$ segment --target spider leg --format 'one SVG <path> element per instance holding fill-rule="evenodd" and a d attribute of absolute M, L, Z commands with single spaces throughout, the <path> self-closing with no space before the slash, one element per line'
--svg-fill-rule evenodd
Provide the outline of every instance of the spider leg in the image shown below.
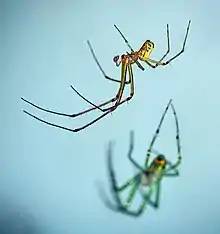
<path fill-rule="evenodd" d="M 114 111 L 116 109 L 113 109 L 106 112 L 97 118 L 85 125 L 81 127 L 74 129 L 69 128 L 61 126 L 61 125 L 54 124 L 50 122 L 44 120 L 24 110 L 22 111 L 25 113 L 35 119 L 41 122 L 51 126 L 65 130 L 72 132 L 77 132 L 82 130 L 88 127 L 104 117 Z"/>
<path fill-rule="evenodd" d="M 145 61 L 143 62 L 146 62 L 151 68 L 155 68 L 159 66 L 160 65 L 164 65 L 163 62 L 162 62 L 169 53 L 170 51 L 170 46 L 169 31 L 169 26 L 167 23 L 167 31 L 166 29 L 167 33 L 167 50 L 165 54 L 163 55 L 159 61 L 154 60 L 149 58 Z M 150 64 L 152 63 L 155 63 L 155 65 Z"/>
<path fill-rule="evenodd" d="M 118 187 L 116 178 L 115 173 L 113 168 L 112 159 L 112 155 L 111 142 L 109 145 L 107 161 L 107 166 L 109 174 L 110 181 L 112 193 L 116 204 L 115 206 L 112 204 L 106 199 L 104 201 L 107 207 L 115 211 L 123 213 L 131 216 L 136 217 L 140 216 L 143 212 L 146 205 L 148 201 L 152 190 L 149 190 L 148 194 L 146 195 L 143 203 L 140 207 L 138 211 L 130 211 L 123 205 L 118 192 L 117 189 Z"/>
<path fill-rule="evenodd" d="M 95 109 L 99 109 L 99 110 L 103 111 L 100 107 L 108 104 L 108 102 L 113 102 L 115 101 L 111 101 L 115 99 L 113 98 L 110 100 L 101 104 L 98 106 L 94 104 L 94 103 L 89 100 L 78 91 L 71 85 L 70 86 L 75 93 L 79 96 L 85 101 L 93 106 Z"/>
<path fill-rule="evenodd" d="M 136 53 L 135 52 L 124 35 L 122 33 L 119 28 L 115 25 L 114 26 L 119 33 L 122 37 L 127 45 L 131 51 L 132 53 Z M 134 61 L 141 70 L 144 71 L 145 70 L 143 66 L 140 64 L 138 60 Z M 129 55 L 128 51 L 127 54 Z"/>
<path fill-rule="evenodd" d="M 186 33 L 183 44 L 182 50 L 177 54 L 167 61 L 166 62 L 162 62 L 163 59 L 167 56 L 170 51 L 170 47 L 169 32 L 168 23 L 167 26 L 167 34 L 168 48 L 166 53 L 165 54 L 159 61 L 148 58 L 145 62 L 152 68 L 155 68 L 160 65 L 164 66 L 168 64 L 179 56 L 184 52 L 187 39 L 190 26 L 191 20 L 190 20 L 188 24 Z M 155 63 L 155 65 L 154 65 L 150 63 Z"/>
<path fill-rule="evenodd" d="M 76 117 L 76 115 L 74 114 L 68 114 L 54 111 L 41 107 L 27 100 L 22 97 L 21 96 L 21 100 L 22 100 L 27 103 L 36 108 L 41 110 L 45 112 L 54 114 L 64 116 L 74 118 L 72 117 Z"/>
<path fill-rule="evenodd" d="M 109 176 L 111 187 L 111 188 L 113 195 L 115 202 L 116 200 L 117 206 L 118 207 L 123 208 L 123 207 L 120 197 L 119 198 L 118 187 L 116 177 L 113 167 L 112 158 L 112 143 L 110 142 L 108 151 L 107 160 L 107 165 Z"/>
<path fill-rule="evenodd" d="M 117 100 L 117 96 L 107 101 L 100 104 L 101 105 L 96 105 L 90 101 L 81 94 L 71 85 L 71 88 L 83 99 L 94 107 L 90 108 L 75 114 L 70 114 L 59 112 L 54 111 L 49 109 L 44 108 L 31 102 L 27 100 L 22 97 L 21 96 L 21 100 L 22 100 L 27 103 L 35 107 L 36 108 L 41 110 L 45 112 L 57 115 L 64 116 L 72 118 L 74 118 L 78 116 L 82 115 L 94 110 L 98 109 L 103 112 L 106 110 L 101 109 L 101 107 L 116 101 Z M 106 109 L 107 110 L 111 108 Z"/>
<path fill-rule="evenodd" d="M 150 202 L 149 204 L 151 204 L 154 208 L 158 208 L 159 206 L 160 199 L 161 189 L 161 180 L 157 182 L 156 187 L 156 197 L 154 202 Z"/>
<path fill-rule="evenodd" d="M 113 107 L 104 108 L 106 109 L 102 109 L 99 107 L 105 106 L 116 101 L 118 98 L 118 94 L 113 98 L 109 100 L 98 105 L 98 106 L 96 105 L 84 96 L 77 91 L 71 84 L 70 86 L 73 90 L 75 92 L 85 101 L 95 107 L 91 108 L 90 108 L 84 111 L 77 113 L 77 116 L 90 112 L 90 111 L 98 109 L 102 111 L 103 112 L 104 112 L 112 108 Z M 75 115 L 74 118 L 76 115 L 75 113 Z"/>
<path fill-rule="evenodd" d="M 179 127 L 178 118 L 176 113 L 175 108 L 173 104 L 171 104 L 171 107 L 175 118 L 176 130 L 176 137 L 177 151 L 178 159 L 177 157 L 177 162 L 175 164 L 168 166 L 170 167 L 165 170 L 165 174 L 170 171 L 174 169 L 180 165 L 182 158 L 181 149 L 180 142 L 180 138 Z"/>
<path fill-rule="evenodd" d="M 128 208 L 131 206 L 132 201 L 133 201 L 137 191 L 140 185 L 140 182 L 136 182 L 132 187 L 130 192 L 124 204 L 125 207 Z"/>
<path fill-rule="evenodd" d="M 107 115 L 113 112 L 117 107 L 118 106 L 114 106 L 110 108 L 105 112 L 105 113 L 93 120 L 87 124 L 81 127 L 74 129 L 69 128 L 65 127 L 55 124 L 52 123 L 44 120 L 24 110 L 22 111 L 25 113 L 37 120 L 51 126 L 65 130 L 72 132 L 77 132 L 82 130 L 86 128 L 95 123 Z M 37 106 L 31 103 L 28 103 L 35 106 L 35 107 Z M 119 105 L 123 103 L 122 101 L 121 103 L 117 104 Z M 50 111 L 46 110 L 46 112 L 50 112 L 51 113 Z M 24 101 L 29 102 L 27 101 L 23 99 Z M 41 109 L 38 107 L 37 107 L 37 108 Z M 71 117 L 73 116 L 68 116 Z M 122 90 L 123 92 L 123 89 Z"/>
<path fill-rule="evenodd" d="M 174 177 L 179 176 L 179 172 L 176 168 L 172 168 L 171 170 L 170 168 L 170 171 L 163 174 L 163 176 L 170 177 Z"/>
<path fill-rule="evenodd" d="M 121 80 L 119 80 L 112 78 L 108 76 L 107 75 L 104 70 L 100 64 L 100 63 L 97 58 L 93 49 L 90 42 L 88 41 L 87 41 L 89 48 L 94 59 L 101 72 L 105 78 L 109 80 L 114 82 L 121 83 Z M 125 84 L 129 84 L 130 83 L 129 81 L 125 81 Z"/>
<path fill-rule="evenodd" d="M 127 45 L 131 51 L 132 52 L 134 53 L 135 52 L 131 46 L 126 38 L 117 26 L 114 24 L 114 26 L 124 40 Z"/>
<path fill-rule="evenodd" d="M 24 110 L 22 111 L 25 113 L 35 119 L 41 122 L 51 126 L 65 130 L 72 132 L 77 132 L 82 130 L 86 128 L 95 123 L 107 115 L 113 112 L 116 108 L 117 107 L 114 107 L 109 110 L 105 112 L 105 113 L 93 120 L 87 124 L 81 127 L 74 129 L 69 128 L 61 126 L 61 125 L 54 124 L 50 122 L 44 120 Z"/>
<path fill-rule="evenodd" d="M 145 173 L 145 170 L 133 159 L 131 155 L 132 155 L 134 147 L 134 133 L 132 130 L 130 133 L 130 145 L 128 154 L 128 158 L 135 167 L 139 169 L 142 173 Z"/>
<path fill-rule="evenodd" d="M 121 72 L 121 82 L 117 95 L 117 99 L 115 104 L 114 105 L 115 108 L 117 108 L 117 107 L 120 102 L 121 101 L 125 86 L 126 77 L 128 66 L 130 67 L 130 63 L 126 63 L 126 59 L 124 59 L 123 61 L 122 59 Z M 130 77 L 129 80 L 133 79 L 132 78 L 131 79 L 130 74 L 129 72 L 129 77 Z M 133 81 L 132 84 L 133 86 Z"/>
<path fill-rule="evenodd" d="M 153 189 L 152 191 L 152 187 L 150 187 L 146 195 L 144 196 L 143 201 L 139 207 L 137 211 L 133 211 L 127 210 L 122 213 L 126 213 L 128 215 L 135 216 L 133 217 L 138 217 L 142 215 L 145 210 L 147 205 L 150 204 L 151 204 L 150 199 Z"/>
<path fill-rule="evenodd" d="M 130 100 L 133 95 L 134 90 L 133 77 L 133 76 L 130 63 L 127 64 L 124 60 L 122 63 L 122 70 L 121 83 L 117 94 L 115 98 L 116 102 L 114 105 L 114 106 L 104 109 L 103 110 L 104 113 L 100 116 L 93 120 L 87 124 L 81 127 L 74 129 L 67 128 L 59 125 L 54 124 L 37 117 L 37 116 L 34 115 L 29 113 L 30 112 L 24 111 L 24 113 L 25 113 L 39 121 L 51 126 L 66 130 L 73 132 L 77 132 L 82 130 L 88 127 L 93 124 L 107 115 L 111 113 L 120 105 L 126 101 Z M 129 75 L 131 82 L 131 92 L 130 97 L 121 102 L 121 100 L 123 93 L 125 85 L 125 83 L 124 83 L 126 79 L 127 68 L 129 68 Z M 21 99 L 33 106 L 46 112 L 52 113 L 55 114 L 67 116 L 72 118 L 86 113 L 94 109 L 96 109 L 97 108 L 93 107 L 77 114 L 71 115 L 69 115 L 57 112 L 53 112 L 53 111 L 42 108 L 22 98 Z M 100 104 L 103 105 L 103 104 L 104 103 Z"/>
<path fill-rule="evenodd" d="M 128 68 L 129 76 L 129 80 L 131 84 L 130 87 L 130 93 L 129 97 L 126 98 L 121 101 L 122 96 L 124 89 L 125 86 L 121 86 L 121 91 L 120 88 L 118 94 L 118 98 L 115 104 L 116 107 L 122 104 L 131 100 L 134 95 L 134 81 L 133 76 L 132 67 L 130 63 L 128 63 L 126 67 L 127 70 Z M 125 68 L 123 71 L 123 62 L 122 64 L 122 80 L 121 78 L 122 82 L 125 78 L 123 80 L 123 76 L 125 76 L 126 72 Z"/>
<path fill-rule="evenodd" d="M 119 210 L 119 209 L 116 205 L 112 203 L 107 195 L 106 191 L 104 190 L 103 185 L 102 185 L 99 183 L 95 184 L 97 185 L 98 192 L 101 199 L 107 208 L 108 208 L 116 212 L 120 211 Z M 117 197 L 117 194 L 116 195 Z"/>
<path fill-rule="evenodd" d="M 187 27 L 186 33 L 183 44 L 182 50 L 174 56 L 167 61 L 163 63 L 165 64 L 163 65 L 167 65 L 168 64 L 179 56 L 184 52 L 187 39 L 188 35 L 191 22 L 191 21 L 190 19 Z"/>
<path fill-rule="evenodd" d="M 89 112 L 98 108 L 99 109 L 103 112 L 109 111 L 110 110 L 114 108 L 115 107 L 116 109 L 121 100 L 123 93 L 125 87 L 127 70 L 127 69 L 129 65 L 129 81 L 127 82 L 131 83 L 131 88 L 135 89 L 134 88 L 133 79 L 133 75 L 131 71 L 130 70 L 130 64 L 126 64 L 125 62 L 122 62 L 121 76 L 121 80 L 120 84 L 119 89 L 116 96 L 113 98 L 99 105 L 98 106 L 93 103 L 82 95 L 71 85 L 71 88 L 84 100 L 95 107 L 91 108 L 90 108 L 77 114 L 78 115 L 84 114 Z M 100 109 L 100 107 L 104 106 L 111 103 L 115 102 L 116 102 L 113 107 L 109 107 L 104 109 Z"/>
<path fill-rule="evenodd" d="M 127 181 L 122 185 L 117 188 L 116 191 L 119 192 L 123 192 L 124 190 L 138 181 L 139 181 L 140 175 L 140 173 L 139 173 L 132 178 Z"/>
<path fill-rule="evenodd" d="M 118 95 L 114 98 L 113 98 L 110 100 L 97 106 L 82 95 L 72 86 L 71 87 L 75 92 L 87 102 L 95 107 L 93 108 L 91 108 L 83 112 L 79 113 L 78 114 L 78 115 L 86 113 L 97 108 L 98 106 L 100 110 L 100 108 L 100 107 L 111 103 L 117 101 L 114 106 L 116 106 L 116 107 L 126 102 L 130 101 L 134 94 L 134 82 L 132 68 L 130 63 L 129 62 L 126 66 L 124 62 L 122 64 L 122 68 L 121 75 L 122 73 L 121 81 L 122 85 L 124 83 L 124 85 L 119 86 Z M 121 101 L 122 95 L 124 90 L 125 84 L 125 82 L 128 82 L 128 84 L 131 84 L 131 89 L 129 97 L 128 97 Z M 103 111 L 104 112 L 109 110 L 113 108 L 114 107 L 107 107 L 109 108 L 101 109 L 101 111 Z M 127 70 L 128 68 L 129 76 L 129 81 L 126 81 L 126 76 Z"/>
<path fill-rule="evenodd" d="M 148 150 L 147 153 L 145 164 L 146 166 L 148 163 L 151 152 L 153 146 L 158 135 L 159 135 L 160 129 L 161 127 L 166 114 L 172 101 L 172 99 L 170 99 L 163 114 L 161 118 L 158 126 L 154 135 L 153 136 L 153 137 Z"/>
<path fill-rule="evenodd" d="M 134 182 L 131 190 L 127 199 L 126 198 L 125 207 L 129 208 L 128 207 L 132 204 L 131 203 L 134 198 L 139 186 L 140 182 L 140 173 L 138 174 L 138 178 L 136 178 L 135 183 Z M 141 166 L 140 167 L 138 163 L 136 163 L 136 161 L 131 157 L 133 150 L 134 139 L 134 135 L 133 131 L 131 131 L 130 136 L 130 145 L 128 155 L 129 160 L 142 172 L 144 171 Z"/>
<path fill-rule="evenodd" d="M 122 77 L 121 79 L 122 83 L 120 87 L 119 88 L 118 93 L 116 97 L 116 104 L 115 102 L 114 106 L 108 108 L 102 109 L 103 112 L 108 111 L 114 109 L 115 109 L 122 104 L 131 100 L 134 95 L 134 81 L 133 76 L 132 67 L 130 63 L 126 64 L 125 62 L 122 62 Z M 130 89 L 130 93 L 129 97 L 126 98 L 122 100 L 121 101 L 123 93 L 125 85 L 124 82 L 126 78 L 127 69 L 128 69 L 129 75 L 129 83 L 131 84 Z"/>
<path fill-rule="evenodd" d="M 140 180 L 140 177 L 141 173 L 136 174 L 133 178 L 132 178 L 127 181 L 122 185 L 121 186 L 116 188 L 117 193 L 118 192 L 122 192 L 127 188 L 132 185 L 136 183 Z M 133 147 L 130 146 L 129 151 L 130 154 L 131 152 Z"/>
<path fill-rule="evenodd" d="M 103 103 L 98 106 L 93 103 L 86 98 L 78 91 L 71 85 L 70 86 L 76 94 L 82 98 L 84 100 L 93 106 L 95 107 L 89 109 L 85 111 L 87 112 L 83 111 L 82 112 L 75 114 L 69 114 L 58 112 L 53 111 L 45 108 L 43 108 L 25 99 L 21 97 L 22 100 L 38 109 L 39 109 L 46 112 L 58 115 L 64 116 L 71 117 L 73 118 L 85 113 L 86 113 L 92 110 L 98 109 L 102 111 L 103 111 L 100 107 L 108 104 L 115 101 L 116 99 L 117 98 L 113 98 L 108 101 Z"/>
<path fill-rule="evenodd" d="M 130 101 L 134 95 L 134 82 L 132 68 L 130 63 L 127 64 L 127 65 L 129 73 L 129 80 L 131 84 L 130 94 L 129 97 L 126 98 L 121 101 L 121 97 L 118 98 L 117 102 L 118 103 L 114 105 L 117 106 L 117 107 L 126 102 Z M 103 111 L 105 111 L 109 109 L 108 107 L 107 109 L 103 109 Z"/>
<path fill-rule="evenodd" d="M 107 111 L 106 112 L 97 118 L 85 125 L 79 128 L 75 129 L 74 128 L 74 132 L 76 132 L 80 131 L 84 129 L 101 119 L 107 115 L 111 113 L 121 104 L 126 100 L 128 100 L 128 98 L 121 102 L 120 102 L 122 97 L 125 85 L 126 76 L 127 70 L 128 67 L 129 69 L 129 74 L 131 81 L 131 93 L 132 93 L 134 88 L 132 72 L 131 71 L 131 66 L 129 62 L 128 64 L 124 61 L 122 61 L 122 70 L 121 83 L 118 92 L 116 96 L 117 99 L 115 105 L 113 107 L 106 109 L 102 110 L 105 111 Z"/>
<path fill-rule="evenodd" d="M 160 199 L 161 189 L 161 180 L 160 180 L 156 183 L 155 188 L 155 198 L 153 202 L 149 197 L 148 202 L 148 204 L 152 206 L 153 208 L 157 209 L 159 206 Z M 146 193 L 145 195 L 142 191 L 141 194 L 141 195 L 144 199 L 146 197 Z"/>

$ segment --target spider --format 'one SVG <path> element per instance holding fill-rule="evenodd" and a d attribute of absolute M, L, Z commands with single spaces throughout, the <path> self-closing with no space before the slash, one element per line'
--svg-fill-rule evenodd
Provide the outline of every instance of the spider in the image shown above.
<path fill-rule="evenodd" d="M 165 62 L 161 62 L 168 54 L 170 50 L 169 27 L 167 23 L 167 49 L 166 53 L 162 56 L 160 60 L 158 61 L 151 59 L 150 56 L 154 48 L 154 44 L 152 41 L 148 40 L 145 41 L 139 50 L 135 51 L 133 49 L 128 42 L 128 41 L 117 26 L 115 24 L 114 26 L 120 34 L 127 45 L 130 48 L 131 52 L 121 55 L 121 59 L 119 62 L 119 55 L 115 56 L 113 60 L 118 68 L 121 64 L 121 79 L 119 80 L 109 77 L 105 72 L 101 66 L 99 62 L 89 41 L 87 41 L 89 48 L 96 63 L 105 78 L 111 81 L 120 83 L 118 91 L 115 97 L 114 97 L 109 100 L 98 105 L 96 105 L 90 101 L 84 96 L 80 93 L 71 85 L 70 86 L 74 92 L 91 105 L 94 106 L 93 107 L 75 114 L 70 114 L 53 111 L 39 106 L 21 97 L 22 100 L 40 110 L 57 115 L 64 116 L 72 118 L 85 114 L 91 111 L 99 109 L 103 114 L 86 124 L 81 127 L 74 129 L 69 128 L 52 123 L 44 120 L 24 110 L 23 111 L 30 116 L 48 125 L 52 126 L 69 131 L 73 132 L 77 132 L 82 130 L 86 128 L 95 123 L 107 115 L 113 112 L 120 105 L 131 100 L 134 95 L 134 84 L 132 66 L 135 63 L 141 70 L 145 70 L 140 63 L 139 60 L 144 62 L 152 68 L 155 68 L 159 66 L 164 66 L 168 64 L 179 56 L 184 52 L 185 47 L 191 21 L 190 19 L 187 28 L 186 33 L 183 44 L 182 50 L 174 56 Z M 126 98 L 122 99 L 124 89 L 126 84 L 130 84 L 130 96 Z M 101 108 L 109 104 L 114 104 L 109 107 L 103 109 Z M 128 72 L 129 80 L 126 79 L 127 73 Z"/>
<path fill-rule="evenodd" d="M 164 177 L 172 177 L 180 175 L 177 168 L 180 164 L 182 159 L 181 152 L 179 133 L 179 127 L 176 112 L 172 103 L 171 104 L 172 100 L 170 100 L 164 112 L 154 135 L 151 142 L 148 150 L 144 167 L 140 166 L 131 156 L 133 151 L 134 139 L 134 134 L 131 130 L 130 137 L 130 145 L 128 154 L 128 158 L 132 163 L 140 172 L 121 186 L 118 186 L 112 162 L 112 142 L 110 142 L 108 152 L 107 163 L 112 192 L 115 201 L 117 205 L 116 206 L 112 204 L 106 199 L 104 201 L 106 205 L 111 209 L 115 211 L 119 212 L 136 217 L 142 215 L 145 209 L 148 204 L 155 208 L 159 207 L 160 194 L 160 190 L 161 182 Z M 170 105 L 171 105 L 173 113 L 175 118 L 176 130 L 177 157 L 177 161 L 173 164 L 166 159 L 164 155 L 160 153 L 153 149 L 153 146 L 158 135 L 163 122 L 165 116 Z M 145 195 L 142 191 L 143 201 L 140 205 L 136 211 L 128 210 L 134 198 L 137 190 L 142 187 L 148 188 L 148 189 Z M 122 203 L 119 192 L 120 193 L 127 189 L 129 187 L 131 187 L 130 193 L 126 200 L 124 204 Z M 156 154 L 156 156 L 153 160 L 150 165 L 148 165 L 151 152 Z M 154 190 L 156 195 L 155 202 L 151 200 Z"/>

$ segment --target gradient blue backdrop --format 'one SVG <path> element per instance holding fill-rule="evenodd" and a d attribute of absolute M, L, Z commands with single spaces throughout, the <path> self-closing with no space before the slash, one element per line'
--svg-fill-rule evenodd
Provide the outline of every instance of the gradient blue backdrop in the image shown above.
<path fill-rule="evenodd" d="M 0 4 L 1 37 L 0 102 L 1 109 L 0 170 L 0 195 L 20 211 L 24 211 L 36 217 L 39 226 L 43 226 L 42 233 L 108 234 L 113 233 L 140 234 L 144 233 L 213 234 L 220 232 L 220 199 L 219 165 L 220 161 L 219 138 L 220 101 L 219 97 L 219 54 L 220 48 L 219 13 L 220 5 L 218 0 L 193 0 L 143 1 L 110 1 L 98 0 L 90 1 L 8 0 Z M 110 140 L 115 140 L 114 163 L 119 182 L 123 182 L 135 172 L 126 156 L 128 148 L 130 130 L 135 130 L 135 147 L 134 156 L 140 164 L 144 162 L 147 148 L 166 104 L 173 97 L 180 123 L 183 160 L 180 170 L 180 177 L 163 181 L 161 201 L 161 207 L 156 211 L 149 207 L 145 214 L 139 220 L 113 212 L 105 207 L 97 192 L 96 182 L 101 181 L 109 196 L 111 196 L 106 169 L 106 149 Z M 177 53 L 181 48 L 189 18 L 192 22 L 185 53 L 167 67 L 155 70 L 148 68 L 144 72 L 134 67 L 135 85 L 135 96 L 129 104 L 125 104 L 112 114 L 93 126 L 79 133 L 71 133 L 45 125 L 24 114 L 21 109 L 25 109 L 38 116 L 55 123 L 74 128 L 83 125 L 97 116 L 98 112 L 74 119 L 70 119 L 43 113 L 21 101 L 21 96 L 39 105 L 59 111 L 75 113 L 89 106 L 70 89 L 70 83 L 94 102 L 98 103 L 114 96 L 119 85 L 105 80 L 96 65 L 85 41 L 90 40 L 105 71 L 112 77 L 120 77 L 120 69 L 116 68 L 112 60 L 114 56 L 125 52 L 127 47 L 112 24 L 117 24 L 126 36 L 133 47 L 137 50 L 146 39 L 154 40 L 156 48 L 151 57 L 157 59 L 166 51 L 166 24 L 170 23 L 171 47 L 171 55 Z M 175 128 L 172 113 L 169 111 L 155 148 L 165 153 L 172 162 L 176 160 Z"/>

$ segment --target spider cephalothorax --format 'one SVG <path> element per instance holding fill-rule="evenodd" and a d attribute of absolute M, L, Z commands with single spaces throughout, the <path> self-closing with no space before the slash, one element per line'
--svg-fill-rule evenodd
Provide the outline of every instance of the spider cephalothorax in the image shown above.
<path fill-rule="evenodd" d="M 166 160 L 164 155 L 161 154 L 159 155 L 154 159 L 152 163 L 156 168 L 160 168 L 165 169 L 166 165 Z"/>

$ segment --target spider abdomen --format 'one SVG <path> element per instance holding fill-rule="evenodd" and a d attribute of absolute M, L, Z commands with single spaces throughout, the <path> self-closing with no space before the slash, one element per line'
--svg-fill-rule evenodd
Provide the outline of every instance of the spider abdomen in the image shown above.
<path fill-rule="evenodd" d="M 161 177 L 161 173 L 159 172 L 150 172 L 146 173 L 142 173 L 141 176 L 141 185 L 145 187 L 151 186 L 153 184 Z"/>

